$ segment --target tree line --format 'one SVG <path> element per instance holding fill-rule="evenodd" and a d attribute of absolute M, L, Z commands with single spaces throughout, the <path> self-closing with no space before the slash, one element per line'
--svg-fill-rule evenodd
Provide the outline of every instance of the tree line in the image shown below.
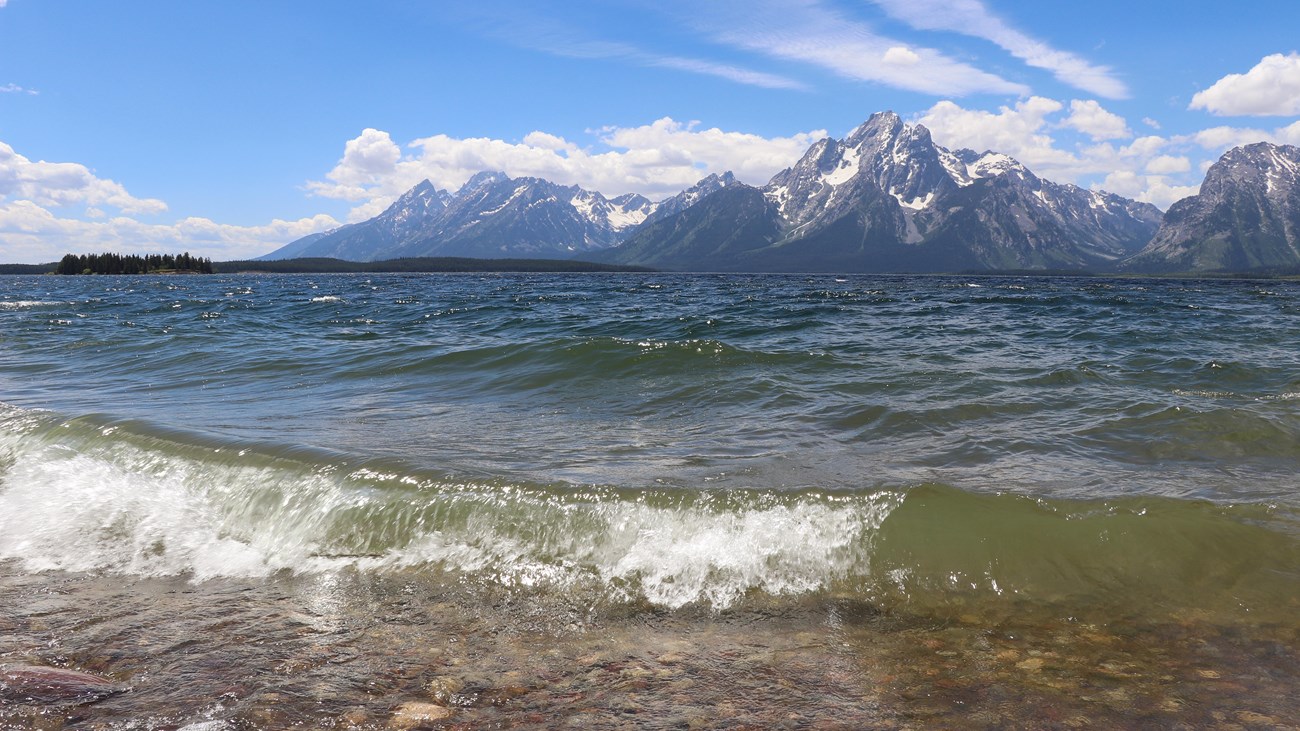
<path fill-rule="evenodd" d="M 63 257 L 55 270 L 56 274 L 66 275 L 89 274 L 143 274 L 173 272 L 214 273 L 213 263 L 210 258 L 192 256 L 186 252 L 178 255 L 169 254 L 129 255 L 110 253 L 77 255 L 69 253 Z"/>

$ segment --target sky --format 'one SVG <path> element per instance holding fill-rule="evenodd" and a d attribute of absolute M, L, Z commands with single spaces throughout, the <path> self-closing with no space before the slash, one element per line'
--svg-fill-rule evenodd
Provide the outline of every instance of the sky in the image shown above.
<path fill-rule="evenodd" d="M 733 171 L 742 182 L 761 186 L 823 136 L 841 138 L 875 112 L 889 110 L 929 129 L 937 144 L 1010 154 L 1043 178 L 1146 200 L 1161 208 L 1196 192 L 1208 166 L 1232 146 L 1260 141 L 1300 145 L 1300 2 L 1285 0 L 1232 3 L 1201 0 L 1094 0 L 1082 3 L 1006 0 L 488 0 L 427 2 L 296 0 L 256 3 L 189 1 L 0 0 L 0 263 L 45 263 L 71 252 L 188 252 L 221 260 L 257 257 L 301 236 L 372 217 L 423 178 L 451 192 L 482 169 L 543 178 L 615 196 L 633 191 L 660 200 L 712 173 Z"/>

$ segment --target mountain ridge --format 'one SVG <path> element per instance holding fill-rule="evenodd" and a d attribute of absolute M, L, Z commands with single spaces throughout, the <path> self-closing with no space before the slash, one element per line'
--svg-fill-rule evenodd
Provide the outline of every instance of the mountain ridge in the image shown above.
<path fill-rule="evenodd" d="M 950 151 L 935 144 L 925 126 L 907 124 L 891 111 L 873 115 L 842 140 L 827 138 L 816 142 L 794 166 L 780 172 L 759 189 L 763 205 L 751 196 L 707 197 L 696 206 L 711 206 L 671 226 L 642 226 L 620 246 L 596 253 L 597 260 L 670 268 L 695 268 L 691 258 L 717 266 L 718 237 L 730 237 L 726 221 L 753 234 L 750 248 L 724 243 L 734 260 L 721 262 L 727 271 L 937 271 L 1019 269 L 1084 269 L 1106 267 L 1140 250 L 1157 230 L 1161 213 L 1152 205 L 1040 179 L 1012 157 L 992 152 Z M 667 252 L 656 259 L 655 250 Z"/>
<path fill-rule="evenodd" d="M 358 261 L 427 256 L 569 258 L 679 270 L 888 272 L 893 271 L 1083 271 L 1153 273 L 1278 269 L 1300 266 L 1300 148 L 1259 143 L 1231 149 L 1208 170 L 1200 194 L 1176 202 L 1164 216 L 1153 206 L 1108 193 L 1042 179 L 1014 158 L 995 151 L 949 150 L 936 144 L 924 125 L 906 123 L 893 112 L 879 112 L 841 138 L 815 141 L 798 161 L 760 186 L 741 184 L 731 172 L 708 175 L 684 191 L 656 203 L 635 193 L 614 197 L 533 177 L 512 178 L 497 170 L 477 173 L 453 194 L 422 180 L 374 218 L 298 239 L 261 258 L 330 257 Z"/>

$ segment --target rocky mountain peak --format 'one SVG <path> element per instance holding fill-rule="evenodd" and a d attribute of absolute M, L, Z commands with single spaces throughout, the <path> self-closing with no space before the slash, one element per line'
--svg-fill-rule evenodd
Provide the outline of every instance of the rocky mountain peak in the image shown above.
<path fill-rule="evenodd" d="M 474 175 L 457 191 L 456 196 L 459 197 L 482 187 L 510 180 L 509 176 L 505 173 L 500 171 L 483 171 Z"/>
<path fill-rule="evenodd" d="M 1262 142 L 1231 149 L 1209 168 L 1199 193 L 1174 203 L 1166 213 L 1159 231 L 1147 246 L 1127 264 L 1132 270 L 1154 272 L 1183 271 L 1246 271 L 1259 269 L 1300 267 L 1300 147 Z"/>
<path fill-rule="evenodd" d="M 906 126 L 902 119 L 895 113 L 890 110 L 873 114 L 867 120 L 852 131 L 843 141 L 846 146 L 858 148 L 869 142 L 877 142 L 879 146 L 899 136 Z"/>
<path fill-rule="evenodd" d="M 1281 190 L 1293 189 L 1300 181 L 1300 147 L 1260 142 L 1234 148 L 1228 151 L 1208 169 L 1201 190 L 1201 194 L 1220 195 L 1247 187 L 1262 186 L 1264 195 Z"/>

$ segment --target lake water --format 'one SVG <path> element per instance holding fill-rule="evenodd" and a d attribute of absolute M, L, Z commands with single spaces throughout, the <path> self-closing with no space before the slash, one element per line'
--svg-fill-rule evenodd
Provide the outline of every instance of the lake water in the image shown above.
<path fill-rule="evenodd" d="M 33 728 L 698 728 L 1271 727 L 1300 718 L 1300 285 L 1284 282 L 989 277 L 985 276 L 503 275 L 0 277 L 0 666 L 60 666 L 99 674 L 126 691 L 91 703 L 0 697 L 0 727 Z"/>

